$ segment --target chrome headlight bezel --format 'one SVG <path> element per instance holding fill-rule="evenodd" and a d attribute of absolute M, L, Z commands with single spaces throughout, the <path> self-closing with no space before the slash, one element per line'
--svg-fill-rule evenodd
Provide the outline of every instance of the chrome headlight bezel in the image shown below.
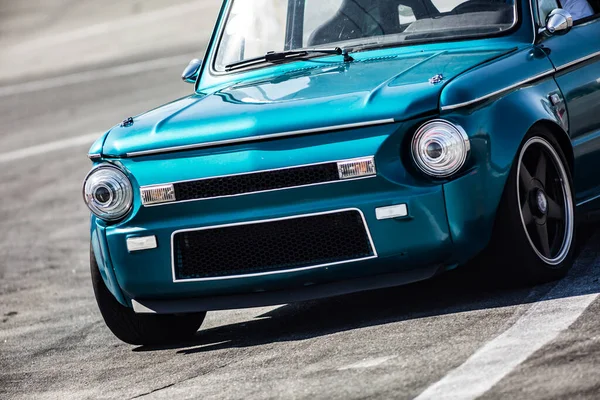
<path fill-rule="evenodd" d="M 82 191 L 84 201 L 92 213 L 102 220 L 109 222 L 114 222 L 122 219 L 127 216 L 133 207 L 133 186 L 128 176 L 119 168 L 111 164 L 101 164 L 90 171 L 84 180 Z M 105 202 L 102 198 L 106 198 Z"/>
<path fill-rule="evenodd" d="M 443 119 L 435 119 L 427 122 L 420 127 L 413 136 L 411 144 L 411 153 L 413 161 L 420 171 L 429 176 L 440 179 L 449 177 L 455 174 L 463 167 L 467 160 L 470 153 L 470 143 L 469 138 L 464 129 L 458 125 Z M 433 157 L 431 153 L 439 152 L 439 156 Z"/>

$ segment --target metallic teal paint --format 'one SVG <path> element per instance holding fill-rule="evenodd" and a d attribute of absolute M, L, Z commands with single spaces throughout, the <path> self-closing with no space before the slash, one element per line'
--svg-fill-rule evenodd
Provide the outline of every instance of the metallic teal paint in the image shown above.
<path fill-rule="evenodd" d="M 552 37 L 542 42 L 544 46 L 550 49 L 550 58 L 559 71 L 556 75 L 556 81 L 563 93 L 567 104 L 570 120 L 570 133 L 575 154 L 575 172 L 574 181 L 576 192 L 576 202 L 583 202 L 600 194 L 600 176 L 596 172 L 600 155 L 600 114 L 597 109 L 600 102 L 600 39 L 600 20 L 596 20 L 576 26 L 565 36 Z M 594 54 L 597 56 L 588 61 L 570 66 L 569 64 Z"/>
<path fill-rule="evenodd" d="M 449 269 L 476 256 L 489 242 L 496 213 L 510 168 L 525 135 L 536 124 L 545 123 L 565 144 L 564 152 L 575 155 L 575 177 L 578 200 L 589 198 L 600 186 L 592 159 L 600 149 L 600 121 L 596 110 L 600 94 L 600 62 L 595 58 L 554 75 L 557 67 L 599 50 L 597 37 L 585 39 L 579 32 L 596 30 L 597 21 L 580 26 L 564 36 L 535 42 L 528 1 L 520 3 L 520 24 L 511 34 L 494 38 L 410 46 L 353 53 L 356 62 L 343 63 L 336 55 L 229 74 L 214 74 L 210 70 L 216 32 L 210 44 L 196 86 L 196 93 L 134 118 L 132 127 L 117 126 L 95 143 L 90 152 L 105 157 L 98 162 L 111 162 L 123 169 L 131 178 L 135 193 L 133 210 L 125 220 L 109 225 L 92 217 L 92 243 L 109 289 L 123 305 L 135 298 L 181 298 L 281 290 L 307 285 L 409 270 L 433 264 Z M 198 282 L 172 282 L 170 237 L 174 230 L 304 214 L 345 208 L 359 208 L 364 214 L 379 256 L 378 259 L 282 274 Z M 139 197 L 140 186 L 347 159 L 375 155 L 378 174 L 373 178 L 216 199 L 143 207 Z M 425 121 L 441 117 L 462 126 L 471 140 L 471 153 L 466 165 L 457 175 L 445 180 L 428 179 L 414 169 L 408 149 L 413 132 Z M 372 126 L 256 141 L 250 139 L 272 134 L 384 119 L 394 122 Z M 378 221 L 375 217 L 375 207 L 407 203 L 409 218 Z M 125 244 L 126 237 L 156 235 L 158 248 L 129 254 Z M 128 153 L 217 142 L 212 147 L 129 158 Z M 572 32 L 580 45 L 569 54 L 567 39 Z M 430 84 L 428 79 L 437 74 L 445 76 L 441 84 Z M 558 94 L 562 104 L 551 104 L 550 95 Z M 218 141 L 251 140 L 219 146 Z M 223 23 L 221 14 L 215 33 Z M 568 146 L 573 138 L 574 151 Z"/>
<path fill-rule="evenodd" d="M 508 174 L 524 137 L 533 125 L 541 121 L 554 124 L 559 130 L 560 121 L 546 95 L 557 90 L 557 85 L 550 76 L 532 85 L 520 88 L 497 98 L 482 102 L 477 106 L 441 115 L 461 125 L 471 136 L 472 154 L 471 161 L 476 167 L 464 176 L 444 184 L 449 225 L 455 247 L 457 262 L 463 263 L 477 254 L 488 244 L 495 216 Z M 563 131 L 562 136 L 568 134 Z"/>
<path fill-rule="evenodd" d="M 92 159 L 96 159 L 101 157 L 102 155 L 103 148 L 104 142 L 108 133 L 109 132 L 106 132 L 97 139 L 95 141 L 90 148 L 88 152 L 88 156 Z"/>
<path fill-rule="evenodd" d="M 99 271 L 104 281 L 107 288 L 122 305 L 130 307 L 131 305 L 130 301 L 124 297 L 116 277 L 106 239 L 105 232 L 105 228 L 102 223 L 102 222 L 92 215 L 91 220 L 91 246 L 92 254 L 95 258 L 98 266 Z"/>
<path fill-rule="evenodd" d="M 399 55 L 387 50 L 385 58 L 367 52 L 356 55 L 354 63 L 347 63 L 321 58 L 293 64 L 296 68 L 269 77 L 233 83 L 210 94 L 190 96 L 135 118 L 132 127 L 115 127 L 104 144 L 103 154 L 122 157 L 128 153 L 255 137 L 283 132 L 388 119 L 407 120 L 426 113 L 432 113 L 437 109 L 439 95 L 443 86 L 429 84 L 429 78 L 441 73 L 445 80 L 449 80 L 468 69 L 512 50 L 504 49 L 429 51 L 415 51 Z"/>
<path fill-rule="evenodd" d="M 409 176 L 397 154 L 409 125 L 398 123 L 381 127 L 363 128 L 343 132 L 343 137 L 337 132 L 229 147 L 226 151 L 221 148 L 157 157 L 121 159 L 119 164 L 135 177 L 134 186 L 213 176 L 217 174 L 231 174 L 371 155 L 375 155 L 379 173 L 377 177 L 358 180 L 226 198 L 195 201 L 180 204 L 149 207 L 137 207 L 126 221 L 107 229 L 107 237 L 114 265 L 127 265 L 127 268 L 116 268 L 116 275 L 120 286 L 130 297 L 169 296 L 190 296 L 200 293 L 205 294 L 232 293 L 245 290 L 254 291 L 279 288 L 311 282 L 330 281 L 333 274 L 350 277 L 405 270 L 416 266 L 443 263 L 444 255 L 450 253 L 450 237 L 444 214 L 444 200 L 440 185 L 412 186 L 415 182 L 405 179 Z M 273 218 L 339 209 L 357 207 L 363 211 L 376 245 L 380 260 L 388 258 L 400 262 L 352 263 L 311 271 L 253 278 L 205 282 L 173 283 L 171 273 L 170 235 L 175 230 Z M 398 203 L 407 203 L 411 218 L 400 220 L 376 221 L 374 208 Z M 142 236 L 152 233 L 158 237 L 158 249 L 129 254 L 124 244 L 128 236 Z"/>
<path fill-rule="evenodd" d="M 441 94 L 440 99 L 440 106 L 442 110 L 466 103 L 481 99 L 516 85 L 522 86 L 523 81 L 553 72 L 553 65 L 543 52 L 536 47 L 524 46 L 498 59 L 492 64 L 478 67 L 458 77 L 447 84 Z"/>

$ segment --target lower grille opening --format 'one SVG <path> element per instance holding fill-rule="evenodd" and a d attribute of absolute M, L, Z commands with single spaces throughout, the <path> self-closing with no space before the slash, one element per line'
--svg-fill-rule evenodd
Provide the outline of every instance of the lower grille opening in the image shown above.
<path fill-rule="evenodd" d="M 361 214 L 357 209 L 332 213 L 304 216 L 286 219 L 179 232 L 174 235 L 173 242 L 175 280 L 183 280 L 263 273 L 330 264 L 375 257 L 375 253 Z"/>

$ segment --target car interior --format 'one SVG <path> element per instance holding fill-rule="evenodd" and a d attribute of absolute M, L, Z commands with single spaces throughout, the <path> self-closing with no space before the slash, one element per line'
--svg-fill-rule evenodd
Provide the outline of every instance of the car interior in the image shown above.
<path fill-rule="evenodd" d="M 595 15 L 600 14 L 600 0 L 587 0 L 590 5 L 594 11 L 594 13 Z"/>
<path fill-rule="evenodd" d="M 439 11 L 430 0 L 401 0 L 397 1 L 381 0 L 344 0 L 336 14 L 313 32 L 309 39 L 309 46 L 315 46 L 329 43 L 368 37 L 403 33 L 412 34 L 405 39 L 432 38 L 438 36 L 447 35 L 449 31 L 460 29 L 461 34 L 469 34 L 469 28 L 475 33 L 493 32 L 505 29 L 513 23 L 513 6 L 503 0 L 469 0 L 458 5 L 449 11 L 443 12 Z M 407 20 L 404 24 L 403 19 Z"/>

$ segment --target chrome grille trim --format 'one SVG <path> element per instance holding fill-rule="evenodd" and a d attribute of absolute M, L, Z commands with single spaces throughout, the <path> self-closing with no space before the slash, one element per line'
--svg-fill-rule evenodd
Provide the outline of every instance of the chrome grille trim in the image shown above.
<path fill-rule="evenodd" d="M 336 183 L 372 178 L 376 178 L 376 165 L 374 160 L 374 156 L 367 156 L 350 159 L 329 161 L 315 163 L 296 165 L 289 167 L 276 168 L 249 172 L 221 175 L 203 178 L 177 181 L 154 185 L 140 186 L 141 199 L 145 198 L 143 192 L 149 189 L 152 189 L 169 186 L 174 187 L 178 184 L 183 183 L 188 183 L 238 176 L 266 173 L 275 171 L 292 170 L 298 168 L 337 163 L 339 166 L 345 164 L 359 161 L 368 162 L 373 166 L 372 175 L 364 176 L 352 177 L 336 180 L 332 180 L 308 184 L 288 186 L 280 188 L 239 193 L 237 194 L 208 197 L 185 200 L 179 200 L 175 199 L 169 202 L 153 203 L 142 203 L 146 207 L 151 207 L 176 204 L 189 202 L 241 196 L 263 193 L 282 190 Z M 172 195 L 175 196 L 175 191 Z"/>

